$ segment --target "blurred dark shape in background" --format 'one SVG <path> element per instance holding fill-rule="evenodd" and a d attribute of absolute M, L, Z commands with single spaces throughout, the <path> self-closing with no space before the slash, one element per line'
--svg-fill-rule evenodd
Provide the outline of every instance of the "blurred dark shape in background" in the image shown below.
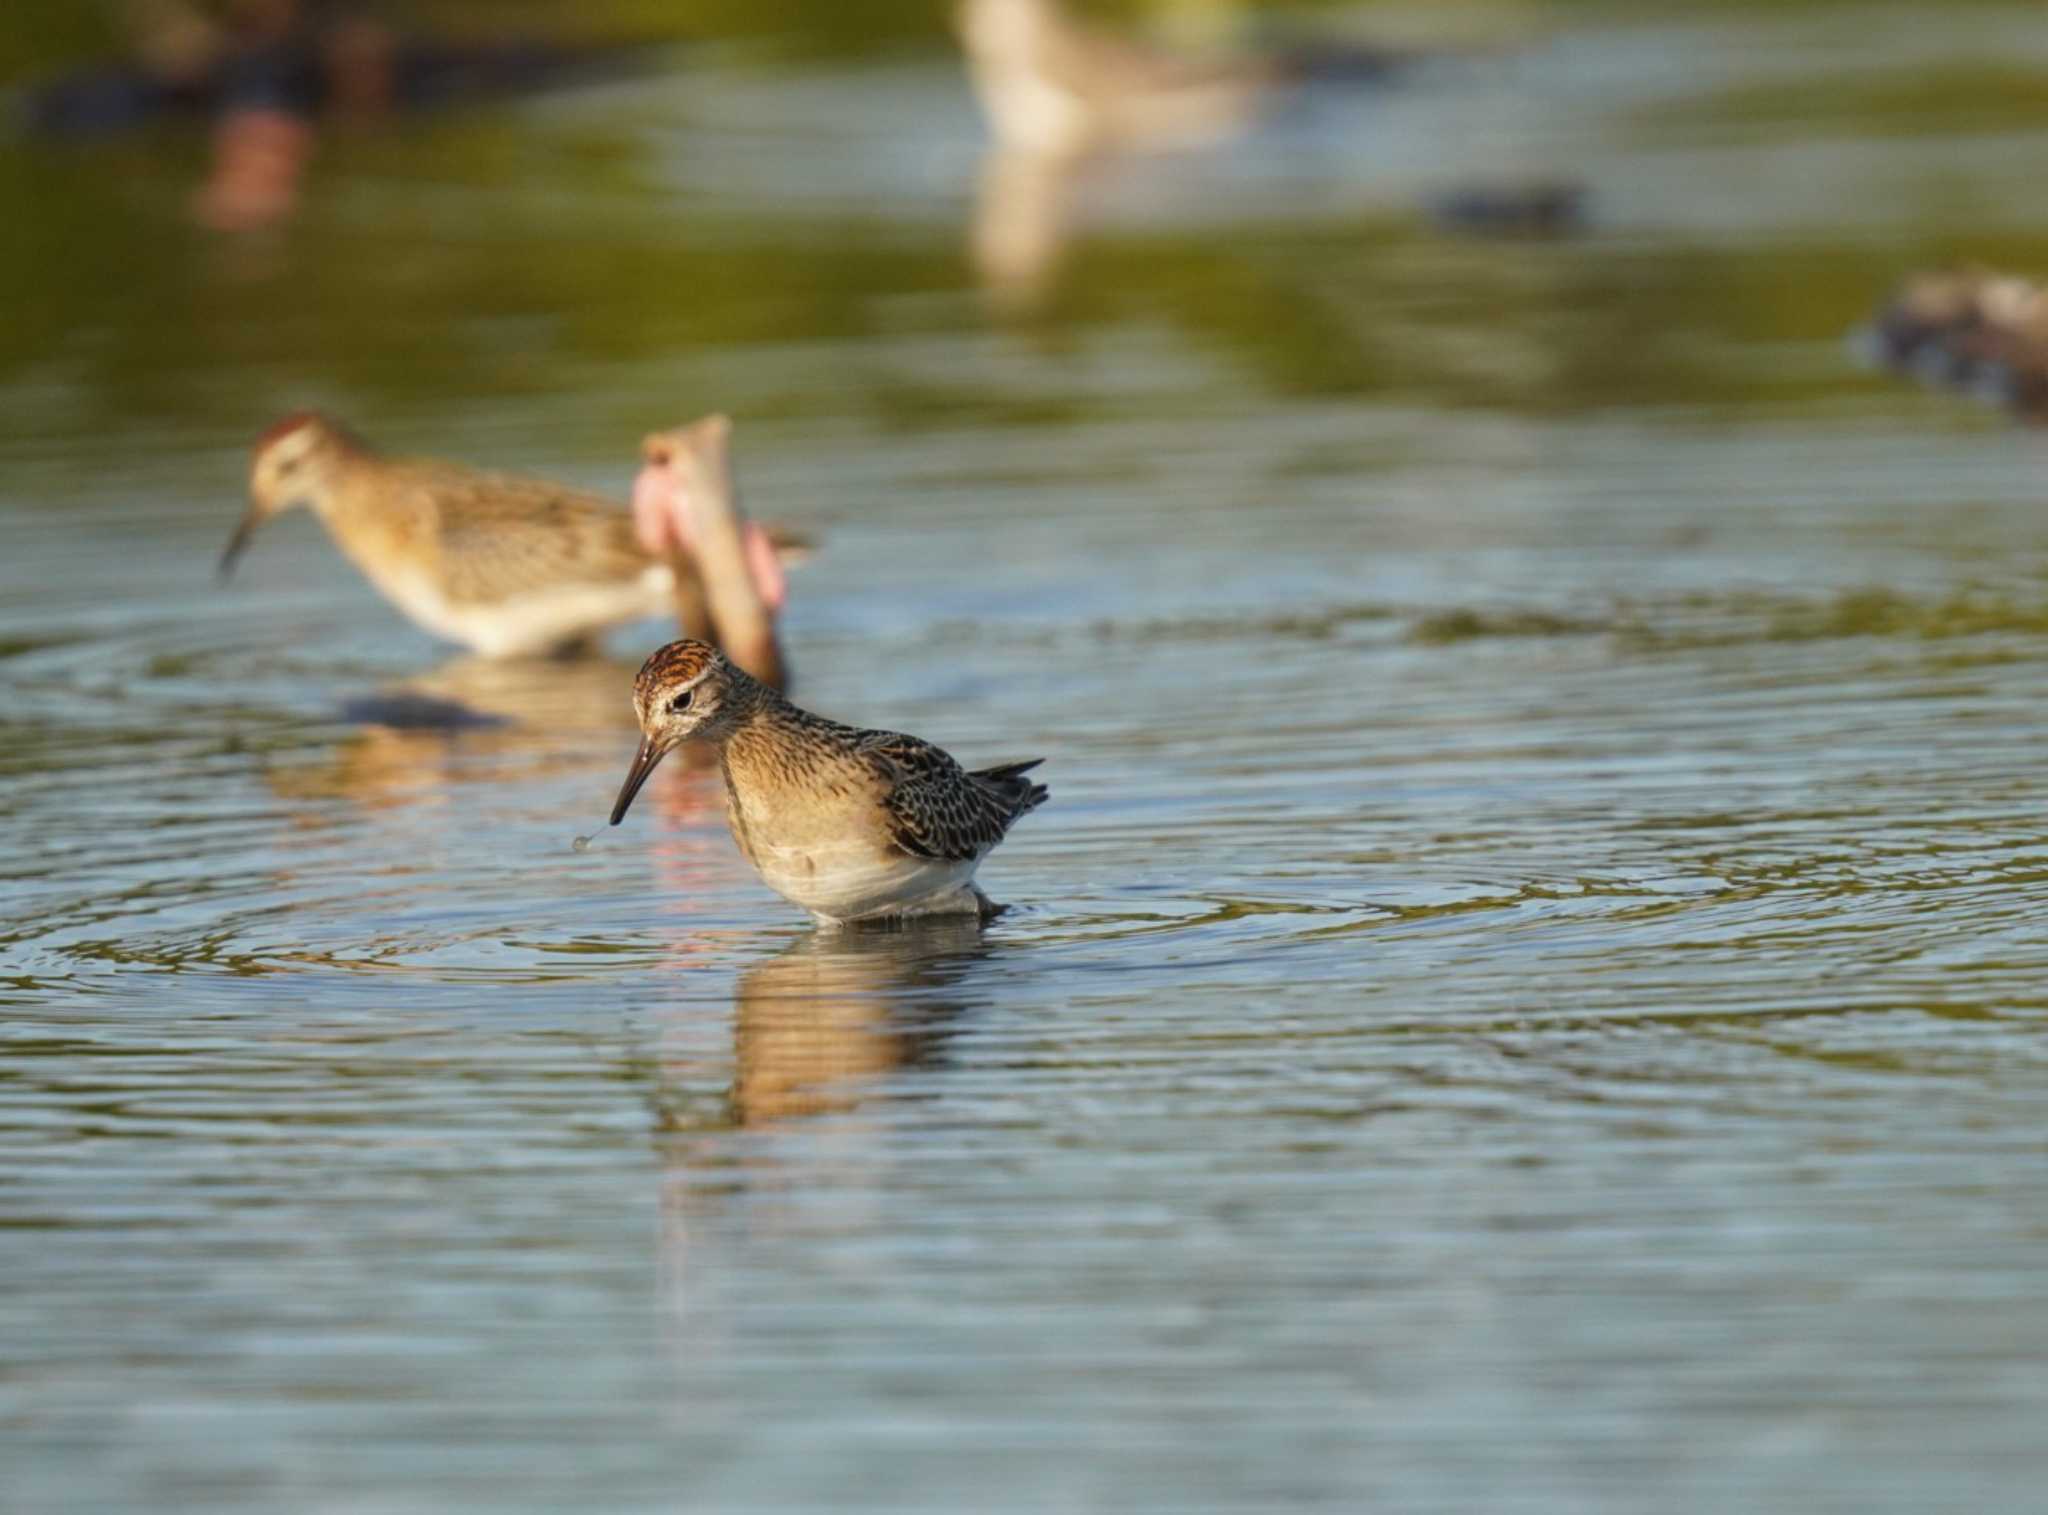
<path fill-rule="evenodd" d="M 193 206 L 198 220 L 223 230 L 267 224 L 289 213 L 312 150 L 316 122 L 333 117 L 368 118 L 399 110 L 431 109 L 521 94 L 617 74 L 631 63 L 637 50 L 616 46 L 579 46 L 528 37 L 452 42 L 388 19 L 383 8 L 348 0 L 138 0 L 127 8 L 131 60 L 94 66 L 30 89 L 21 115 L 28 131 L 44 137 L 81 138 L 128 131 L 167 117 L 211 118 L 215 123 L 211 171 Z"/>
<path fill-rule="evenodd" d="M 1467 185 L 1435 196 L 1427 206 L 1434 222 L 1446 231 L 1485 237 L 1542 239 L 1571 235 L 1584 229 L 1587 221 L 1587 186 L 1574 181 L 1549 181 L 1523 184 Z"/>
<path fill-rule="evenodd" d="M 2048 420 L 2048 292 L 2032 280 L 1975 267 L 1915 273 L 1902 284 L 1865 333 L 1871 355 L 1883 365 L 1935 385 L 1972 392 L 2006 406 L 2031 423 Z"/>
<path fill-rule="evenodd" d="M 232 109 L 275 109 L 305 116 L 433 108 L 559 85 L 622 67 L 634 54 L 628 48 L 577 46 L 525 36 L 495 41 L 450 42 L 386 19 L 383 10 L 348 0 L 235 0 L 209 8 L 178 0 L 153 0 L 132 8 L 132 59 L 74 72 L 29 90 L 22 113 L 28 130 L 52 136 L 91 136 L 127 130 L 165 116 L 204 115 Z"/>

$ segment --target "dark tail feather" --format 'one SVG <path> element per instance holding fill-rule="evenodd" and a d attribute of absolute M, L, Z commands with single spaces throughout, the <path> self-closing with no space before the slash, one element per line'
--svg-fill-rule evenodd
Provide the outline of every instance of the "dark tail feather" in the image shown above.
<path fill-rule="evenodd" d="M 991 781 L 1001 782 L 1018 778 L 1042 765 L 1045 759 L 1039 758 L 994 766 L 977 772 L 974 776 Z"/>
<path fill-rule="evenodd" d="M 1045 785 L 1032 782 L 1022 777 L 1042 764 L 1043 758 L 994 766 L 973 772 L 972 777 L 997 791 L 1012 807 L 1012 815 L 1021 815 L 1044 803 L 1049 796 L 1049 790 Z"/>

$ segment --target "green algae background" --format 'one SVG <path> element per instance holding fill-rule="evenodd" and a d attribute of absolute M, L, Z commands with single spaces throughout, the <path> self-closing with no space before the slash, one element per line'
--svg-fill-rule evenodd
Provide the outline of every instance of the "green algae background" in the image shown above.
<path fill-rule="evenodd" d="M 260 386 L 352 393 L 368 406 L 432 406 L 440 396 L 544 393 L 560 365 L 628 361 L 726 341 L 858 339 L 881 319 L 862 292 L 878 286 L 973 294 L 958 235 L 866 215 L 738 209 L 675 192 L 638 121 L 567 117 L 533 133 L 509 106 L 327 134 L 300 214 L 271 246 L 238 249 L 189 225 L 184 206 L 204 167 L 205 139 L 196 127 L 165 126 L 111 142 L 0 146 L 1 279 L 35 293 L 0 330 L 0 382 L 64 371 L 113 411 L 230 421 L 255 403 L 236 375 L 261 373 Z M 1113 228 L 1087 238 L 1057 293 L 1034 317 L 1049 338 L 1124 320 L 1158 321 L 1229 358 L 1270 391 L 1554 413 L 1645 403 L 1766 411 L 1843 404 L 1842 385 L 1824 365 L 1744 366 L 1721 354 L 1754 343 L 1824 344 L 1854 327 L 1906 268 L 1963 257 L 2022 268 L 2048 263 L 2048 237 L 1932 174 L 1908 186 L 1883 240 L 1851 227 L 1758 246 L 1684 231 L 1647 238 L 1605 223 L 1611 192 L 1594 184 L 1591 235 L 1557 247 L 1460 242 L 1434 234 L 1413 195 L 1366 199 L 1306 222 L 1249 214 L 1221 238 L 1202 228 Z M 2022 131 L 2048 122 L 2048 72 L 1989 55 L 1976 62 L 1697 91 L 1620 114 L 1613 128 L 1636 146 L 1683 152 L 1750 143 Z M 698 79 L 733 65 L 760 78 L 821 67 L 939 66 L 951 52 L 938 12 L 921 4 L 578 6 L 575 25 L 612 37 L 664 33 L 750 42 L 719 61 L 676 50 L 660 86 L 682 120 L 714 121 L 691 106 Z M 1513 53 L 1612 8 L 1474 6 L 1427 19 Z M 8 34 L 13 70 L 48 65 L 90 43 L 92 8 L 37 2 Z M 456 29 L 490 15 L 554 26 L 551 6 L 449 7 L 419 13 Z M 437 187 L 457 182 L 486 220 L 444 237 Z M 874 390 L 878 411 L 979 403 L 897 385 Z M 164 381 L 165 358 L 197 353 L 217 358 L 218 386 Z M 964 156 L 979 133 L 961 98 L 939 101 Z M 1485 347 L 1437 340 L 1477 323 L 1493 333 Z M 1371 13 L 1345 9 L 1346 28 L 1370 30 Z M 1625 22 L 1642 28 L 1661 13 L 1633 8 Z M 1312 29 L 1315 15 L 1288 7 L 1287 22 Z"/>

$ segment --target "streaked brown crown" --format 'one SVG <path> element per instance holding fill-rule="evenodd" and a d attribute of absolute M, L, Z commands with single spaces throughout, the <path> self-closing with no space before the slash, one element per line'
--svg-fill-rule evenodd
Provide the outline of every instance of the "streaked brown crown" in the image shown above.
<path fill-rule="evenodd" d="M 691 682 L 709 671 L 726 669 L 727 661 L 718 650 L 707 643 L 690 639 L 679 639 L 658 649 L 645 660 L 635 679 L 635 699 L 643 707 L 652 704 L 661 691 Z"/>

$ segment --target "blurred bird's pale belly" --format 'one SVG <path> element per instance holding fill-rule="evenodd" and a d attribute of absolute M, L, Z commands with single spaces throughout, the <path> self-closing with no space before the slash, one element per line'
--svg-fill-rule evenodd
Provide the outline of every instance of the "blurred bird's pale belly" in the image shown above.
<path fill-rule="evenodd" d="M 1000 136 L 1009 144 L 1032 151 L 1059 154 L 1075 151 L 1084 145 L 1092 129 L 1091 111 L 1078 97 L 1024 68 L 989 68 L 983 75 L 992 111 L 1000 123 Z"/>
<path fill-rule="evenodd" d="M 389 600 L 424 629 L 469 647 L 486 657 L 512 657 L 542 654 L 625 621 L 672 612 L 672 574 L 667 567 L 655 564 L 634 580 L 608 585 L 568 585 L 486 604 L 453 602 L 425 574 L 373 573 L 372 579 Z"/>

